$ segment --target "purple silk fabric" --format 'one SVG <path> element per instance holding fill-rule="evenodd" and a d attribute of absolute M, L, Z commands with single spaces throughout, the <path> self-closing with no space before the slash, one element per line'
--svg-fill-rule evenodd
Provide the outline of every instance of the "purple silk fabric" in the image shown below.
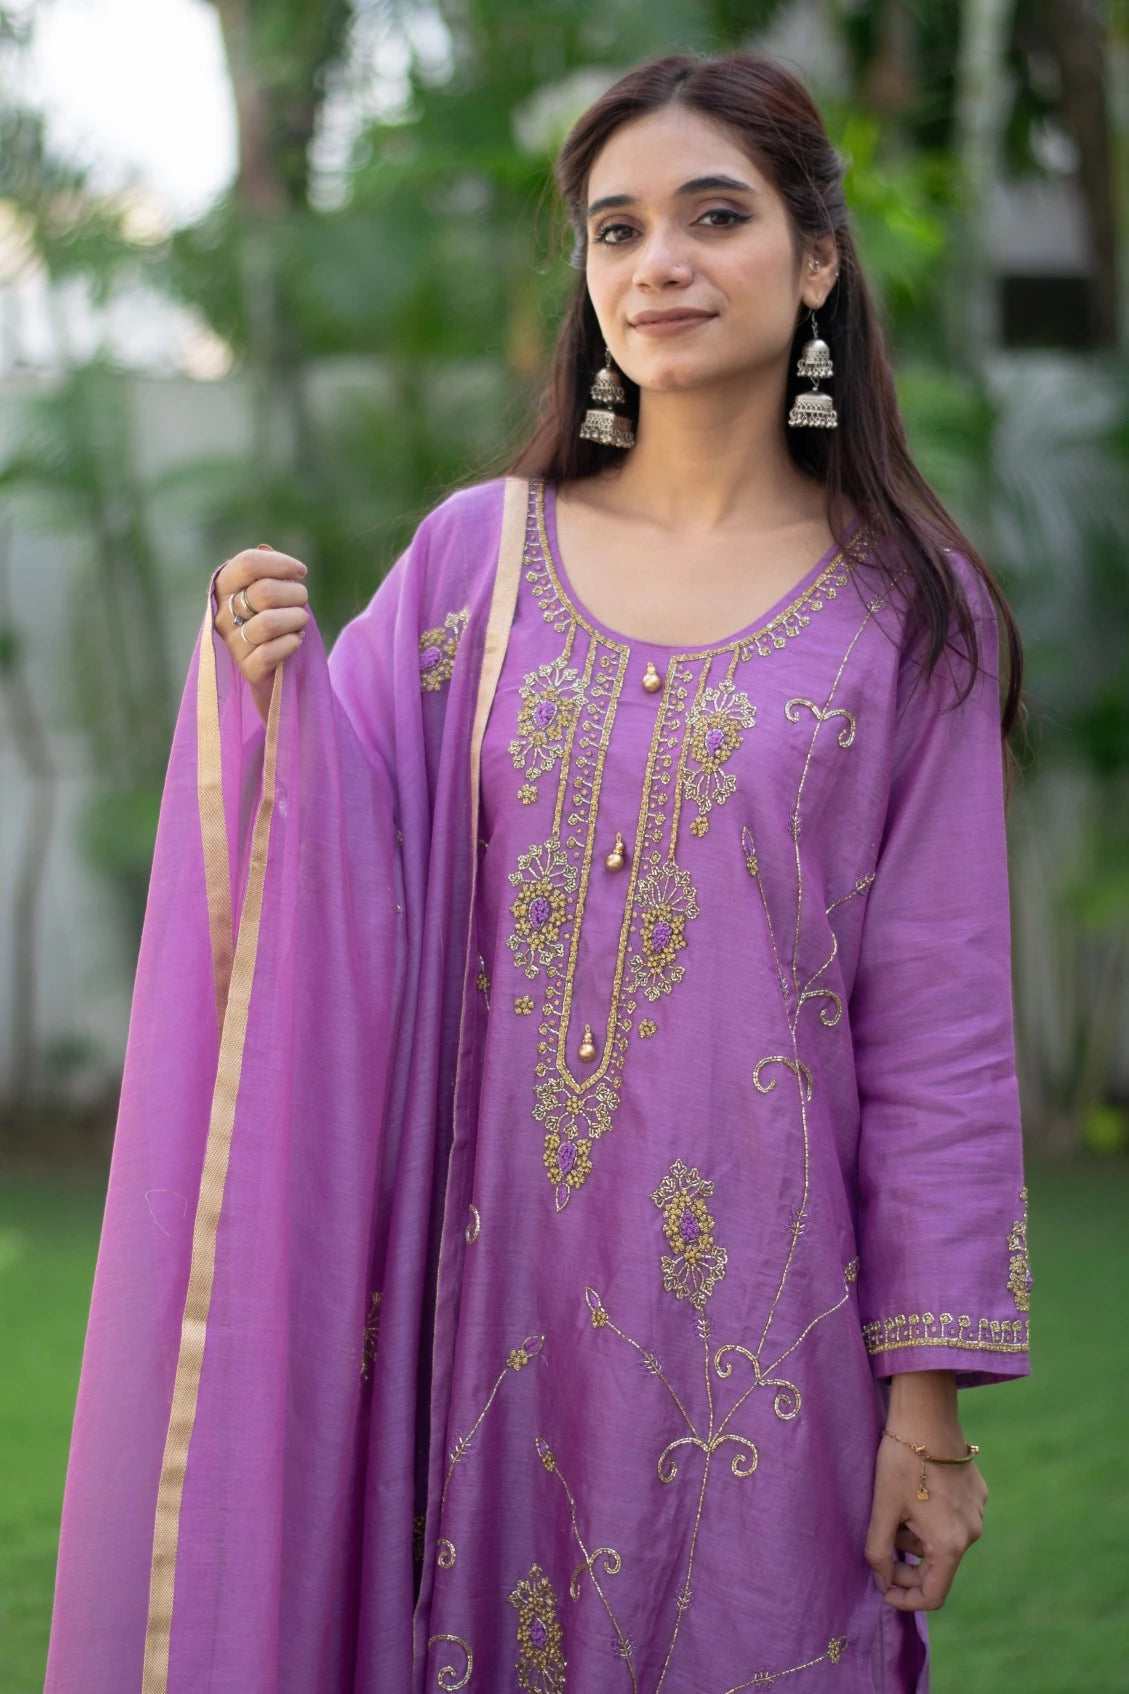
<path fill-rule="evenodd" d="M 178 1357 L 202 1339 L 181 1327 L 219 1047 L 196 785 L 195 661 L 170 763 L 67 1483 L 48 1692 L 419 1694 L 425 1689 L 727 1693 L 787 1679 L 801 1689 L 925 1694 L 925 1627 L 881 1604 L 862 1554 L 886 1377 L 904 1369 L 953 1368 L 966 1386 L 1026 1372 L 1026 1255 L 1008 975 L 1008 923 L 993 629 L 982 595 L 983 671 L 966 706 L 949 714 L 945 676 L 918 688 L 879 572 L 826 557 L 783 604 L 731 645 L 690 655 L 616 638 L 576 605 L 554 552 L 553 494 L 531 494 L 517 611 L 485 740 L 478 841 L 471 841 L 470 744 L 501 523 L 501 483 L 457 495 L 426 519 L 408 553 L 326 662 L 314 633 L 285 669 L 262 911 L 191 1439 L 185 1445 L 167 1679 L 143 1674 L 155 1513 Z M 237 920 L 247 886 L 264 733 L 218 642 L 223 768 Z M 625 867 L 605 865 L 616 831 L 625 835 Z M 664 688 L 643 688 L 648 659 Z"/>

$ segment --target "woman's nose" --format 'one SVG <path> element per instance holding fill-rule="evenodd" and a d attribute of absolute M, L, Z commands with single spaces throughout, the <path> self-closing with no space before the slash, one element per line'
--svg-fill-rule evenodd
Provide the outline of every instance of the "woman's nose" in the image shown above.
<path fill-rule="evenodd" d="M 634 280 L 638 286 L 655 288 L 671 285 L 684 285 L 692 279 L 692 267 L 682 253 L 680 243 L 669 232 L 657 230 L 644 240 L 637 252 Z"/>

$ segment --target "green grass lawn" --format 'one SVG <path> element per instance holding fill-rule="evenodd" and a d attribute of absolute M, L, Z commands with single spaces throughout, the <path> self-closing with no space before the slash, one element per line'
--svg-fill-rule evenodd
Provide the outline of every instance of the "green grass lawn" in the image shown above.
<path fill-rule="evenodd" d="M 963 1418 L 968 1438 L 979 1443 L 991 1494 L 985 1538 L 969 1553 L 947 1607 L 932 1620 L 936 1694 L 1129 1694 L 1129 1522 L 1125 1448 L 1129 1336 L 1124 1314 L 1129 1214 L 1129 1165 L 1033 1166 L 1030 1237 L 1034 1272 L 1034 1378 L 963 1395 Z M 100 1189 L 27 1182 L 0 1190 L 0 1692 L 37 1694 L 42 1685 L 64 1464 L 102 1203 Z"/>

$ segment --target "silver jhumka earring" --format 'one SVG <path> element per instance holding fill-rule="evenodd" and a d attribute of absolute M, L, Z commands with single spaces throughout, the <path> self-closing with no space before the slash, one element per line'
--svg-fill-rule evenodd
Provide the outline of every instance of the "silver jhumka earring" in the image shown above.
<path fill-rule="evenodd" d="M 634 430 L 629 419 L 618 416 L 611 407 L 624 405 L 628 396 L 613 366 L 610 350 L 605 345 L 605 363 L 597 373 L 590 390 L 590 397 L 596 404 L 587 410 L 579 430 L 580 438 L 616 448 L 627 449 L 635 445 Z"/>
<path fill-rule="evenodd" d="M 831 396 L 819 390 L 818 384 L 821 379 L 830 378 L 834 373 L 828 344 L 819 337 L 817 319 L 811 312 L 812 338 L 804 346 L 796 367 L 797 375 L 812 382 L 812 391 L 799 393 L 795 398 L 788 417 L 789 426 L 797 427 L 837 428 L 838 420 Z"/>

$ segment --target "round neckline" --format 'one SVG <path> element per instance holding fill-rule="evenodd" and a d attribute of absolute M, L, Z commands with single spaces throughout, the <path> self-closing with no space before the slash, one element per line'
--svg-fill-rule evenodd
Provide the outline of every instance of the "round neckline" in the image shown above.
<path fill-rule="evenodd" d="M 580 623 L 610 642 L 625 648 L 639 648 L 671 656 L 716 653 L 745 645 L 766 634 L 791 611 L 797 610 L 813 589 L 838 563 L 847 561 L 848 550 L 862 529 L 861 521 L 856 519 L 847 531 L 844 547 L 834 542 L 796 584 L 753 622 L 727 638 L 713 642 L 670 644 L 626 635 L 613 629 L 592 614 L 576 593 L 563 563 L 557 528 L 557 488 L 555 482 L 543 481 L 537 495 L 542 511 L 546 560 L 559 595 L 568 610 Z"/>

